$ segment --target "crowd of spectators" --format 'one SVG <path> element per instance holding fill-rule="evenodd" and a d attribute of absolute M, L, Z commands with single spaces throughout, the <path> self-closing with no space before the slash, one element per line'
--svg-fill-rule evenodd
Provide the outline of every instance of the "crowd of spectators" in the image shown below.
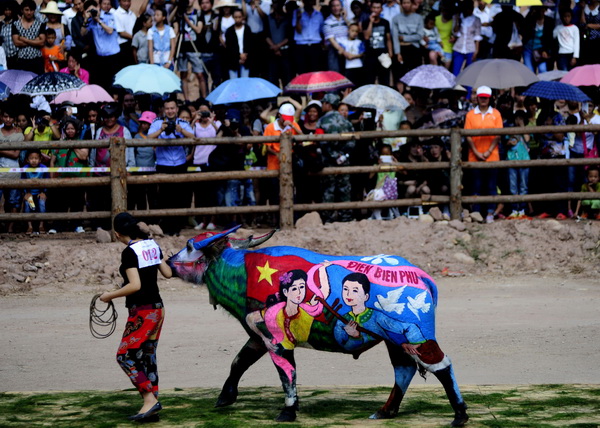
<path fill-rule="evenodd" d="M 519 87 L 492 93 L 489 88 L 474 88 L 472 97 L 459 90 L 427 91 L 404 87 L 398 78 L 421 63 L 442 64 L 455 74 L 474 61 L 487 58 L 509 58 L 520 60 L 535 72 L 569 69 L 577 65 L 600 62 L 595 50 L 600 43 L 599 1 L 546 3 L 542 7 L 516 8 L 477 1 L 368 0 L 362 1 L 294 2 L 255 0 L 238 4 L 233 2 L 145 0 L 133 11 L 131 0 L 101 0 L 43 1 L 41 5 L 25 0 L 20 4 L 4 1 L 4 19 L 0 24 L 5 62 L 0 67 L 34 71 L 61 71 L 107 88 L 116 101 L 105 105 L 62 106 L 31 111 L 29 100 L 13 96 L 3 104 L 0 141 L 32 141 L 121 138 L 177 138 L 227 136 L 340 133 L 365 130 L 389 130 L 425 127 L 435 121 L 434 112 L 443 109 L 454 114 L 446 126 L 480 127 L 478 120 L 504 126 L 600 122 L 595 103 L 546 102 L 522 96 Z M 441 139 L 386 138 L 360 141 L 307 142 L 294 146 L 295 199 L 299 203 L 405 198 L 448 193 L 449 183 L 445 171 L 412 171 L 381 175 L 336 175 L 320 178 L 310 174 L 328 166 L 369 165 L 403 162 L 432 162 L 448 160 L 448 141 Z M 341 72 L 358 86 L 375 82 L 397 88 L 410 103 L 409 109 L 378 112 L 354 108 L 340 102 L 345 93 L 313 94 L 313 99 L 287 98 L 276 105 L 260 102 L 214 107 L 204 99 L 223 80 L 257 75 L 283 87 L 298 73 L 328 69 Z M 128 149 L 127 166 L 155 167 L 158 173 L 183 173 L 192 165 L 200 172 L 278 168 L 278 144 L 257 145 L 179 146 Z M 279 202 L 277 180 L 229 180 L 188 185 L 142 185 L 129 187 L 129 209 L 249 205 Z M 553 170 L 480 170 L 465 180 L 466 191 L 475 194 L 519 194 L 597 189 L 597 168 L 557 167 Z M 595 133 L 515 136 L 511 138 L 465 139 L 464 154 L 471 161 L 582 157 L 597 149 Z M 110 209 L 108 190 L 72 188 L 68 191 L 48 189 L 28 189 L 24 192 L 3 189 L 5 211 L 104 211 Z M 133 63 L 148 63 L 178 71 L 183 81 L 183 93 L 166 98 L 133 95 L 111 87 L 115 73 Z M 0 151 L 0 167 L 34 166 L 111 166 L 108 149 L 32 150 Z M 588 201 L 575 207 L 566 202 L 489 206 L 481 210 L 488 221 L 503 217 L 598 215 L 598 207 Z M 185 219 L 167 218 L 162 222 L 166 233 L 177 234 L 187 221 L 200 230 L 236 222 L 277 222 L 275 216 L 207 217 Z M 84 231 L 82 222 L 55 222 L 50 225 L 29 223 L 27 232 Z M 324 221 L 350 221 L 370 215 L 357 209 L 323 213 Z M 66 177 L 98 175 L 107 173 L 35 173 L 34 177 Z M 375 212 L 373 218 L 395 217 L 399 211 Z M 196 80 L 200 98 L 192 96 L 192 80 Z M 91 227 L 108 227 L 102 222 L 92 222 Z"/>

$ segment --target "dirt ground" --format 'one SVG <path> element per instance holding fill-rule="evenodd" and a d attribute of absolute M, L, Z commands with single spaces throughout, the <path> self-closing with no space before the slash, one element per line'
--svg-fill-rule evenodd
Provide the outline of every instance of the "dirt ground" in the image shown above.
<path fill-rule="evenodd" d="M 404 218 L 391 221 L 367 221 L 306 227 L 277 233 L 266 245 L 293 245 L 331 254 L 398 254 L 423 268 L 438 281 L 437 336 L 442 348 L 452 357 L 460 384 L 600 383 L 597 362 L 598 307 L 600 303 L 599 258 L 600 222 L 504 221 L 488 225 L 476 224 L 453 225 L 443 222 L 429 223 Z M 107 390 L 127 388 L 131 385 L 115 363 L 114 356 L 126 315 L 123 301 L 116 301 L 119 316 L 117 332 L 106 340 L 93 339 L 88 330 L 89 303 L 93 294 L 120 284 L 117 271 L 122 243 L 98 244 L 90 231 L 83 236 L 59 235 L 34 239 L 19 235 L 1 235 L 0 240 L 3 255 L 0 265 L 0 329 L 3 345 L 0 349 L 0 391 Z M 213 312 L 205 289 L 173 279 L 159 282 L 168 313 L 158 352 L 162 387 L 220 387 L 227 374 L 231 361 L 246 339 L 239 323 L 221 309 Z M 393 375 L 384 346 L 378 346 L 355 361 L 349 356 L 298 349 L 298 385 L 392 385 Z M 277 385 L 279 380 L 267 357 L 251 368 L 242 380 L 241 386 Z M 156 237 L 166 254 L 178 251 L 195 232 L 187 229 L 182 237 Z"/>

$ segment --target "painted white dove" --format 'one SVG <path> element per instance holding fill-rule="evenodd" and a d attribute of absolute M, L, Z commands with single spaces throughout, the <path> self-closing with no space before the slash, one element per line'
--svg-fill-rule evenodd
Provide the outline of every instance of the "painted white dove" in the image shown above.
<path fill-rule="evenodd" d="M 419 310 L 420 310 L 424 313 L 428 312 L 431 306 L 431 303 L 425 303 L 427 293 L 428 292 L 424 291 L 413 298 L 407 295 L 408 304 L 408 308 L 420 321 Z"/>
<path fill-rule="evenodd" d="M 400 315 L 403 311 L 406 303 L 398 303 L 399 300 L 406 286 L 404 286 L 393 290 L 387 293 L 387 297 L 384 298 L 382 295 L 377 295 L 377 300 L 374 304 L 376 308 L 383 310 L 387 312 L 395 312 Z"/>

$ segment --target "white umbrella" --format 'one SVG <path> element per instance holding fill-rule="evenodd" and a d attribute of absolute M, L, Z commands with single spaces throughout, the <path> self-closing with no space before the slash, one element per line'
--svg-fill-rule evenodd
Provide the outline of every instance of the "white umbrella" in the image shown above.
<path fill-rule="evenodd" d="M 373 109 L 377 110 L 379 112 L 386 110 L 400 109 L 404 110 L 410 106 L 407 100 L 397 91 L 389 87 L 381 85 L 371 84 L 360 87 L 352 92 L 341 102 L 357 107 Z"/>

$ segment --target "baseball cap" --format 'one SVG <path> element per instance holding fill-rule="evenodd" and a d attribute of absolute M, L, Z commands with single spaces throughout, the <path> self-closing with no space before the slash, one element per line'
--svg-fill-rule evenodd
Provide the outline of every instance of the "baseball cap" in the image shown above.
<path fill-rule="evenodd" d="M 139 119 L 139 121 L 143 121 L 151 124 L 156 118 L 157 116 L 154 112 L 148 111 L 144 111 L 141 115 Z"/>
<path fill-rule="evenodd" d="M 333 93 L 328 93 L 322 98 L 322 102 L 326 102 L 330 104 L 334 107 L 335 107 L 336 109 L 340 102 L 340 97 L 337 95 Z"/>
<path fill-rule="evenodd" d="M 490 87 L 486 86 L 481 86 L 477 88 L 477 90 L 476 95 L 479 97 L 483 97 L 488 98 L 492 96 L 492 90 Z"/>
<path fill-rule="evenodd" d="M 281 105 L 279 109 L 279 113 L 284 121 L 290 121 L 290 122 L 294 120 L 295 113 L 295 109 L 293 105 L 290 103 L 285 103 Z"/>
<path fill-rule="evenodd" d="M 241 112 L 237 109 L 229 109 L 226 113 L 225 118 L 229 120 L 232 122 L 240 123 L 241 119 Z"/>

